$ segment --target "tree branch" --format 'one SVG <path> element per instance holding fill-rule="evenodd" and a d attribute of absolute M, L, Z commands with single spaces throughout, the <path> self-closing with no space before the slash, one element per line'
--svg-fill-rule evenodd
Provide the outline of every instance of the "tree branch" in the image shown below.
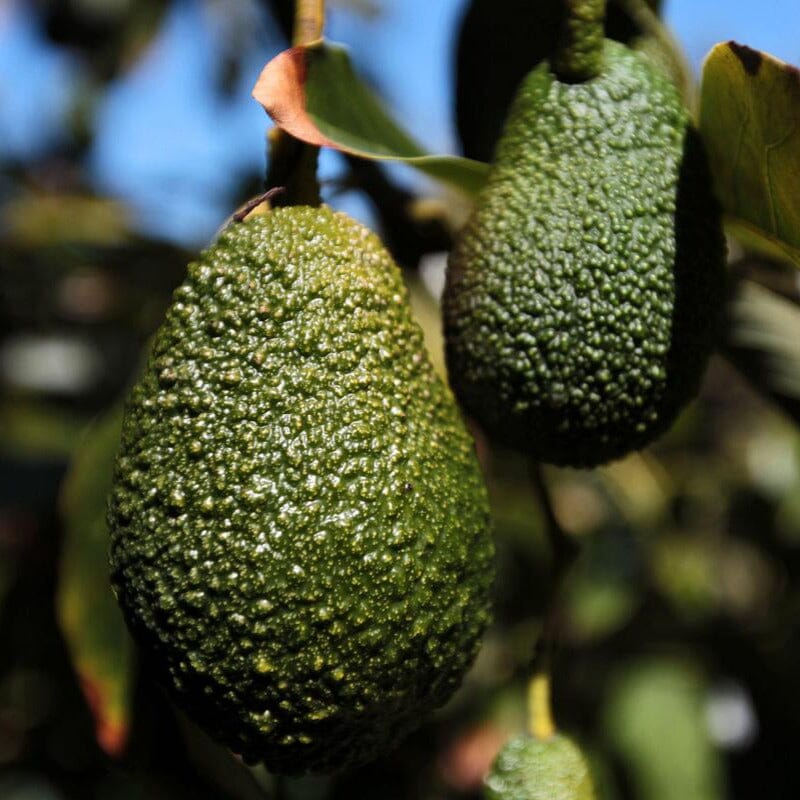
<path fill-rule="evenodd" d="M 282 186 L 284 191 L 275 205 L 308 205 L 317 206 L 321 203 L 319 183 L 316 175 L 319 148 L 299 141 L 281 129 L 272 129 L 269 138 L 269 163 L 266 179 L 267 188 Z M 308 45 L 322 37 L 325 15 L 324 0 L 296 0 L 292 43 L 296 48 Z"/>
<path fill-rule="evenodd" d="M 541 465 L 535 462 L 531 466 L 531 478 L 534 491 L 545 518 L 545 525 L 552 553 L 552 580 L 548 607 L 545 613 L 541 635 L 537 641 L 532 658 L 532 664 L 537 670 L 548 672 L 553 650 L 557 642 L 557 634 L 561 612 L 560 598 L 566 577 L 580 550 L 579 546 L 562 528 L 556 516 L 542 472 Z"/>
<path fill-rule="evenodd" d="M 297 0 L 296 5 L 292 43 L 295 47 L 307 45 L 322 37 L 325 13 L 324 8 L 324 0 Z"/>

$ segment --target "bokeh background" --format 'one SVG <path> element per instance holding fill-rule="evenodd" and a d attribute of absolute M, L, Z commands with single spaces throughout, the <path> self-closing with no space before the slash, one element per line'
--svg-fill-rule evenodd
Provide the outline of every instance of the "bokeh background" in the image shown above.
<path fill-rule="evenodd" d="M 11 800 L 78 798 L 479 798 L 481 774 L 504 739 L 523 725 L 526 672 L 550 589 L 550 554 L 525 460 L 493 447 L 476 431 L 495 511 L 499 566 L 494 623 L 476 667 L 454 702 L 395 753 L 373 766 L 336 778 L 277 782 L 262 770 L 246 770 L 173 710 L 123 637 L 106 581 L 103 506 L 119 401 L 188 261 L 239 203 L 263 188 L 268 119 L 249 94 L 262 65 L 286 46 L 293 4 L 282 0 L 0 0 L 0 798 Z M 656 448 L 595 472 L 546 471 L 555 510 L 564 528 L 585 542 L 564 596 L 553 694 L 557 721 L 583 743 L 594 761 L 604 800 L 713 800 L 800 797 L 795 751 L 800 734 L 800 443 L 795 426 L 800 404 L 758 395 L 758 381 L 715 356 L 700 398 Z M 326 34 L 349 46 L 357 69 L 395 117 L 431 151 L 489 158 L 505 104 L 517 79 L 536 61 L 554 21 L 543 4 L 510 0 L 329 0 Z M 436 301 L 446 251 L 465 212 L 464 202 L 406 168 L 381 166 L 325 151 L 319 159 L 324 198 L 380 231 L 406 272 L 415 310 L 441 367 L 441 346 Z M 731 38 L 800 64 L 800 5 L 794 0 L 665 0 L 660 7 L 696 76 L 711 45 Z M 732 275 L 749 277 L 748 298 L 771 309 L 771 292 L 797 299 L 796 273 L 782 264 L 755 260 L 732 243 Z M 616 9 L 614 35 L 631 40 L 636 26 Z M 798 320 L 790 315 L 785 334 L 800 341 Z"/>

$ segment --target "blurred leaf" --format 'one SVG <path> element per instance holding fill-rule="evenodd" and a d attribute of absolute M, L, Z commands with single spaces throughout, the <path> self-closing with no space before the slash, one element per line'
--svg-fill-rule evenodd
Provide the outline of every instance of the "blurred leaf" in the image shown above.
<path fill-rule="evenodd" d="M 725 796 L 721 757 L 710 739 L 704 715 L 705 682 L 692 667 L 675 660 L 653 660 L 637 663 L 620 674 L 609 696 L 605 710 L 607 733 L 613 746 L 625 763 L 633 783 L 637 800 L 720 800 Z"/>
<path fill-rule="evenodd" d="M 709 151 L 711 166 L 720 199 L 735 228 L 745 231 L 749 240 L 764 240 L 768 248 L 781 250 L 783 256 L 800 266 L 800 205 L 797 201 L 797 188 L 800 184 L 800 128 L 797 123 L 800 104 L 800 71 L 769 55 L 732 42 L 716 44 L 706 59 L 702 76 L 700 127 Z"/>
<path fill-rule="evenodd" d="M 749 281 L 741 280 L 729 308 L 729 318 L 723 347 L 726 356 L 742 373 L 756 390 L 771 398 L 796 421 L 800 423 L 800 307 L 795 303 Z"/>
<path fill-rule="evenodd" d="M 599 475 L 624 513 L 626 519 L 640 526 L 651 524 L 662 516 L 670 501 L 673 489 L 671 477 L 663 468 L 655 457 L 647 451 L 633 452 L 624 458 L 606 465 L 599 470 Z"/>
<path fill-rule="evenodd" d="M 121 430 L 122 408 L 117 407 L 90 429 L 79 447 L 62 489 L 61 510 L 64 523 L 64 540 L 60 578 L 56 600 L 58 618 L 86 699 L 94 716 L 98 743 L 110 755 L 120 755 L 127 740 L 131 714 L 131 695 L 134 670 L 134 648 L 109 584 L 108 537 L 106 522 L 106 499 L 111 487 L 113 468 Z"/>
<path fill-rule="evenodd" d="M 85 424 L 85 419 L 41 403 L 14 401 L 0 402 L 0 453 L 30 457 L 65 457 L 71 454 L 75 448 L 75 442 Z"/>
<path fill-rule="evenodd" d="M 569 618 L 571 639 L 584 643 L 601 639 L 612 634 L 624 626 L 630 620 L 640 603 L 639 593 L 633 588 L 612 580 L 591 579 L 584 575 L 571 581 L 565 594 L 565 605 Z"/>
<path fill-rule="evenodd" d="M 641 583 L 640 578 L 642 554 L 630 531 L 624 526 L 617 527 L 609 526 L 587 537 L 576 563 L 567 577 L 564 588 L 564 606 L 567 621 L 565 635 L 573 642 L 584 643 L 601 639 L 618 631 L 629 622 L 641 604 Z"/>
<path fill-rule="evenodd" d="M 119 244 L 127 239 L 128 215 L 122 203 L 110 199 L 76 194 L 51 194 L 32 192 L 19 194 L 1 208 L 0 223 L 4 230 L 4 236 L 18 244 L 36 247 L 69 243 L 93 243 L 99 245 Z"/>
<path fill-rule="evenodd" d="M 654 580 L 659 589 L 683 614 L 691 619 L 700 618 L 718 609 L 720 602 L 718 552 L 714 542 L 698 536 L 677 534 L 661 537 L 655 542 L 652 557 L 652 567 Z"/>
<path fill-rule="evenodd" d="M 729 235 L 734 237 L 747 253 L 782 263 L 793 262 L 792 256 L 788 256 L 785 248 L 782 243 L 767 236 L 761 231 L 744 221 L 727 216 L 724 220 L 725 230 Z"/>
<path fill-rule="evenodd" d="M 139 0 L 131 2 L 125 0 L 114 2 L 91 0 L 40 0 L 44 25 L 49 38 L 56 43 L 79 51 L 83 59 L 97 77 L 104 81 L 111 79 L 126 67 L 149 42 L 161 23 L 165 11 L 169 4 L 168 0 Z"/>
<path fill-rule="evenodd" d="M 402 162 L 469 194 L 477 193 L 484 183 L 488 172 L 487 164 L 455 156 L 430 155 L 388 116 L 378 99 L 354 72 L 346 48 L 321 40 L 309 46 L 291 48 L 278 55 L 265 66 L 253 90 L 253 96 L 264 108 L 277 125 L 296 138 L 313 145 L 330 147 L 362 158 Z"/>

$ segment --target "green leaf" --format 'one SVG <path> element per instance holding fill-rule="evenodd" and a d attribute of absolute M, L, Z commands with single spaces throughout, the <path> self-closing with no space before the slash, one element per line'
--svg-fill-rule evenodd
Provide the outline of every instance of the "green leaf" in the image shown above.
<path fill-rule="evenodd" d="M 652 544 L 651 570 L 655 585 L 685 619 L 691 622 L 709 615 L 717 611 L 721 601 L 720 580 L 719 573 L 726 554 L 720 553 L 716 541 L 706 537 L 698 536 L 691 534 L 668 534 L 658 537 Z"/>
<path fill-rule="evenodd" d="M 67 458 L 74 451 L 76 439 L 80 434 L 86 423 L 85 418 L 81 419 L 78 415 L 35 400 L 8 399 L 0 402 L 0 453 L 16 456 L 43 458 Z"/>
<path fill-rule="evenodd" d="M 624 670 L 618 677 L 609 696 L 605 712 L 606 729 L 612 745 L 623 760 L 632 779 L 636 797 L 640 800 L 720 800 L 725 796 L 721 756 L 710 739 L 704 717 L 705 684 L 700 674 L 690 666 L 674 660 L 654 660 L 641 662 Z"/>
<path fill-rule="evenodd" d="M 359 157 L 405 163 L 470 195 L 477 193 L 485 182 L 489 167 L 485 163 L 451 155 L 432 155 L 425 152 L 417 142 L 388 115 L 378 99 L 354 72 L 346 49 L 339 45 L 320 40 L 308 46 L 291 48 L 278 55 L 265 66 L 253 90 L 253 96 L 264 108 L 278 126 L 296 138 L 313 145 L 330 147 Z"/>
<path fill-rule="evenodd" d="M 109 584 L 108 535 L 105 518 L 107 496 L 111 487 L 113 468 L 120 436 L 122 409 L 118 406 L 90 429 L 78 448 L 62 489 L 60 504 L 64 527 L 64 541 L 59 584 L 56 597 L 57 615 L 85 696 L 94 717 L 98 743 L 110 755 L 118 755 L 126 744 L 131 714 L 131 695 L 134 672 L 134 647 Z"/>
<path fill-rule="evenodd" d="M 748 380 L 756 390 L 768 396 L 796 421 L 800 423 L 800 306 L 750 281 L 741 280 L 729 308 L 729 316 L 723 348 L 724 354 Z"/>
<path fill-rule="evenodd" d="M 776 252 L 800 266 L 800 205 L 797 201 L 797 188 L 800 181 L 800 70 L 769 55 L 732 42 L 717 44 L 706 58 L 702 76 L 700 127 L 708 149 L 717 192 L 734 231 L 742 234 L 746 244 Z"/>
<path fill-rule="evenodd" d="M 122 244 L 129 240 L 129 213 L 122 203 L 116 200 L 87 194 L 25 191 L 19 193 L 3 205 L 0 214 L 5 236 L 18 244 L 34 247 L 82 243 L 111 246 Z"/>

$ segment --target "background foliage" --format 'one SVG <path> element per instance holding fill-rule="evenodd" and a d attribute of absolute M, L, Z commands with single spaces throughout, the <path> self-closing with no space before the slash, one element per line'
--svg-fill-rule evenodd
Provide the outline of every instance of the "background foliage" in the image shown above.
<path fill-rule="evenodd" d="M 287 1 L 43 0 L 0 7 L 0 327 L 0 798 L 264 798 L 466 798 L 479 796 L 480 777 L 503 739 L 523 726 L 526 671 L 552 586 L 544 520 L 524 460 L 477 437 L 492 495 L 499 553 L 494 625 L 467 684 L 446 709 L 387 759 L 350 775 L 277 784 L 261 770 L 248 771 L 173 710 L 135 657 L 106 583 L 103 502 L 121 397 L 190 257 L 237 204 L 263 186 L 266 116 L 248 94 L 262 65 L 285 46 L 293 8 Z M 724 45 L 710 59 L 700 116 L 733 225 L 729 327 L 699 399 L 657 447 L 594 472 L 547 470 L 554 510 L 562 526 L 583 545 L 564 590 L 554 702 L 557 722 L 587 745 L 607 800 L 707 800 L 800 797 L 794 752 L 800 729 L 797 671 L 800 655 L 800 354 L 800 300 L 794 259 L 800 237 L 792 191 L 800 160 L 794 133 L 797 74 L 772 59 L 754 73 L 736 51 Z M 329 34 L 352 45 L 355 69 L 417 140 L 433 152 L 487 160 L 515 82 L 541 55 L 532 44 L 555 24 L 540 4 L 510 0 L 426 4 L 416 19 L 398 28 L 393 2 L 341 0 L 330 3 Z M 321 161 L 324 197 L 377 227 L 404 270 L 434 358 L 443 363 L 436 302 L 445 253 L 468 208 L 468 198 L 401 167 L 327 151 Z M 716 20 L 723 39 L 734 3 L 692 3 L 691 63 L 714 42 L 698 43 L 706 20 Z M 634 44 L 643 32 L 619 6 L 612 7 L 611 34 Z M 766 21 L 777 28 L 798 23 L 793 17 Z M 404 69 L 414 91 L 398 92 Z M 431 86 L 434 67 L 448 79 Z M 745 139 L 749 157 L 732 155 Z"/>

